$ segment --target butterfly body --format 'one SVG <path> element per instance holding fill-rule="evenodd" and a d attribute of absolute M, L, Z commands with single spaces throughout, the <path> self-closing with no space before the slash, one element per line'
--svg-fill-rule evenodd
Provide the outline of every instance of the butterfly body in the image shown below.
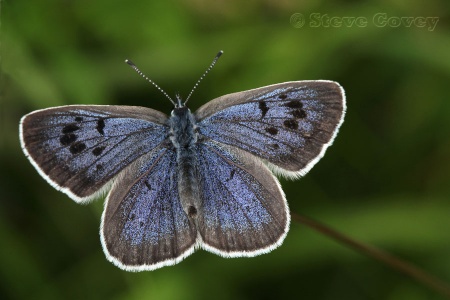
<path fill-rule="evenodd" d="M 170 140 L 176 152 L 177 158 L 177 167 L 179 176 L 178 181 L 178 189 L 182 206 L 186 214 L 191 218 L 195 218 L 198 210 L 201 206 L 198 182 L 196 172 L 198 163 L 197 159 L 196 146 L 198 135 L 196 131 L 196 121 L 194 116 L 186 106 L 181 104 L 174 108 L 168 121 L 170 128 Z"/>
<path fill-rule="evenodd" d="M 343 120 L 345 109 L 345 94 L 338 83 L 330 81 L 296 81 L 282 83 L 223 96 L 206 103 L 193 114 L 180 100 L 169 116 L 150 108 L 127 106 L 107 106 L 79 105 L 50 108 L 33 112 L 23 117 L 20 124 L 20 133 L 22 148 L 34 167 L 52 186 L 68 195 L 77 202 L 85 203 L 108 191 L 100 231 L 102 245 L 107 258 L 120 268 L 131 271 L 153 270 L 164 266 L 176 264 L 199 248 L 227 257 L 249 257 L 269 252 L 282 243 L 289 229 L 290 215 L 285 196 L 274 173 L 293 178 L 305 175 L 323 155 L 328 146 L 332 143 Z"/>

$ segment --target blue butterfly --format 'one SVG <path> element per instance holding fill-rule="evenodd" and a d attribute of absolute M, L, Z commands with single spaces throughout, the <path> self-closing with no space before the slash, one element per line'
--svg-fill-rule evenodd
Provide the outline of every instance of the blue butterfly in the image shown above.
<path fill-rule="evenodd" d="M 53 186 L 79 203 L 89 202 L 109 190 L 101 223 L 101 242 L 107 258 L 118 267 L 128 271 L 153 270 L 164 266 L 176 264 L 199 248 L 227 257 L 249 257 L 269 252 L 282 243 L 288 231 L 290 220 L 289 210 L 283 191 L 273 173 L 295 178 L 305 175 L 322 156 L 335 137 L 345 114 L 345 97 L 343 89 L 337 82 L 320 80 L 287 82 L 222 96 L 204 105 L 193 114 L 178 96 L 170 116 L 149 108 L 129 106 L 74 105 L 51 108 L 35 111 L 23 117 L 20 124 L 20 135 L 23 151 L 40 174 Z M 213 66 L 222 52 L 218 53 L 213 62 L 194 87 Z M 128 62 L 139 74 L 145 77 L 129 60 Z"/>

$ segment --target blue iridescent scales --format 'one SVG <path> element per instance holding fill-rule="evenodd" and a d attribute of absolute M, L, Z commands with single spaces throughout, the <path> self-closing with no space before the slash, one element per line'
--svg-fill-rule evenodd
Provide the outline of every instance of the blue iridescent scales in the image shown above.
<path fill-rule="evenodd" d="M 305 174 L 323 155 L 327 147 L 333 142 L 345 114 L 345 94 L 339 84 L 331 81 L 299 81 L 279 84 L 222 96 L 205 104 L 193 114 L 179 101 L 174 110 L 186 120 L 195 120 L 191 123 L 178 124 L 165 114 L 148 108 L 124 106 L 66 106 L 36 111 L 23 117 L 21 123 L 21 142 L 25 153 L 41 175 L 51 184 L 78 202 L 87 202 L 109 190 L 102 218 L 101 231 L 101 242 L 107 258 L 122 269 L 130 271 L 152 270 L 177 263 L 199 248 L 227 257 L 253 256 L 268 252 L 281 245 L 289 229 L 290 215 L 284 194 L 273 172 L 289 177 L 297 177 Z M 194 184 L 196 189 L 188 189 L 190 196 L 179 191 L 183 184 Z M 181 132 L 184 141 L 174 140 L 174 132 Z M 180 184 L 183 176 L 195 176 Z"/>
<path fill-rule="evenodd" d="M 154 110 L 141 108 L 139 113 L 135 113 L 136 108 L 132 107 L 118 109 L 114 106 L 66 106 L 59 108 L 52 108 L 34 112 L 22 118 L 21 127 L 22 145 L 26 154 L 30 157 L 32 162 L 45 179 L 47 175 L 54 186 L 69 194 L 76 202 L 82 202 L 97 197 L 98 186 L 104 185 L 134 160 L 153 149 L 164 140 L 165 135 L 155 134 L 168 129 L 162 124 L 155 123 L 153 119 L 144 119 L 146 111 L 156 112 Z"/>
<path fill-rule="evenodd" d="M 201 134 L 220 142 L 236 146 L 266 160 L 282 170 L 276 169 L 284 175 L 296 177 L 304 174 L 312 167 L 311 162 L 315 163 L 314 158 L 323 155 L 322 151 L 332 142 L 343 119 L 345 111 L 345 98 L 343 90 L 337 83 L 328 81 L 305 81 L 301 82 L 289 82 L 266 87 L 250 91 L 242 92 L 241 98 L 236 98 L 232 103 L 225 104 L 232 97 L 224 96 L 207 103 L 195 113 L 197 117 L 203 119 L 199 125 Z M 220 102 L 218 112 L 210 115 L 205 113 L 208 107 Z"/>
<path fill-rule="evenodd" d="M 203 120 L 199 125 L 201 134 L 218 141 L 237 146 L 245 150 L 260 154 L 262 150 L 271 157 L 281 155 L 292 152 L 292 148 L 305 147 L 305 139 L 312 134 L 314 127 L 313 123 L 320 122 L 322 117 L 321 112 L 323 104 L 313 98 L 318 96 L 315 91 L 308 91 L 307 100 L 301 101 L 302 98 L 306 98 L 304 91 L 283 89 L 277 89 L 269 94 L 255 97 L 254 101 L 233 106 Z M 236 139 L 236 135 L 248 137 L 244 140 Z M 284 95 L 282 100 L 279 95 Z"/>

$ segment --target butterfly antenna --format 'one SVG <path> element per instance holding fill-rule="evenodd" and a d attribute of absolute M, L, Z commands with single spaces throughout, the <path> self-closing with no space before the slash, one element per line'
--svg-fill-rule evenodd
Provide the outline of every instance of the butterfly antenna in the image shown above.
<path fill-rule="evenodd" d="M 131 61 L 127 59 L 124 61 L 129 65 L 142 77 L 154 86 L 169 99 L 174 106 L 176 106 L 176 104 L 169 96 L 166 92 L 150 79 L 139 70 L 135 64 Z"/>
<path fill-rule="evenodd" d="M 223 53 L 222 49 L 221 51 L 218 52 L 218 53 L 215 57 L 210 65 L 204 73 L 199 79 L 194 86 L 183 104 L 184 105 L 187 103 L 192 94 L 199 84 L 202 79 L 207 75 L 209 71 L 213 68 L 217 61 Z"/>

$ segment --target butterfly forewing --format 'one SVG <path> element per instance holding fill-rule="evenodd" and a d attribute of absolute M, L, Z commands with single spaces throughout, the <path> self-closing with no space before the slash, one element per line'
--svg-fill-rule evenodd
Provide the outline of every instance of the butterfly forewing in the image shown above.
<path fill-rule="evenodd" d="M 279 245 L 284 238 L 289 226 L 289 213 L 287 204 L 282 191 L 277 180 L 268 169 L 253 157 L 241 150 L 211 141 L 198 145 L 199 179 L 201 188 L 202 208 L 198 216 L 198 229 L 202 239 L 204 248 L 220 255 L 229 257 L 242 256 L 252 256 L 269 251 Z"/>
<path fill-rule="evenodd" d="M 168 127 L 164 123 L 167 118 L 163 113 L 147 108 L 119 106 L 64 106 L 37 111 L 24 116 L 21 122 L 21 141 L 23 149 L 35 167 L 52 185 L 66 193 L 77 201 L 83 201 L 91 198 L 116 175 L 137 158 L 149 152 L 167 138 Z"/>
<path fill-rule="evenodd" d="M 342 121 L 345 110 L 345 101 L 342 88 L 336 83 L 331 81 L 300 81 L 273 85 L 253 90 L 226 95 L 209 102 L 200 108 L 196 113 L 196 117 L 199 121 L 199 133 L 207 138 L 240 148 L 253 154 L 267 161 L 288 176 L 304 175 L 323 154 L 325 150 L 332 142 Z"/>
<path fill-rule="evenodd" d="M 173 149 L 159 148 L 135 162 L 120 175 L 109 195 L 107 201 L 102 219 L 101 233 L 104 250 L 110 260 L 121 268 L 132 271 L 151 270 L 167 265 L 175 264 L 186 256 L 193 252 L 197 235 L 195 224 L 187 216 L 182 209 L 177 187 L 176 154 Z"/>

